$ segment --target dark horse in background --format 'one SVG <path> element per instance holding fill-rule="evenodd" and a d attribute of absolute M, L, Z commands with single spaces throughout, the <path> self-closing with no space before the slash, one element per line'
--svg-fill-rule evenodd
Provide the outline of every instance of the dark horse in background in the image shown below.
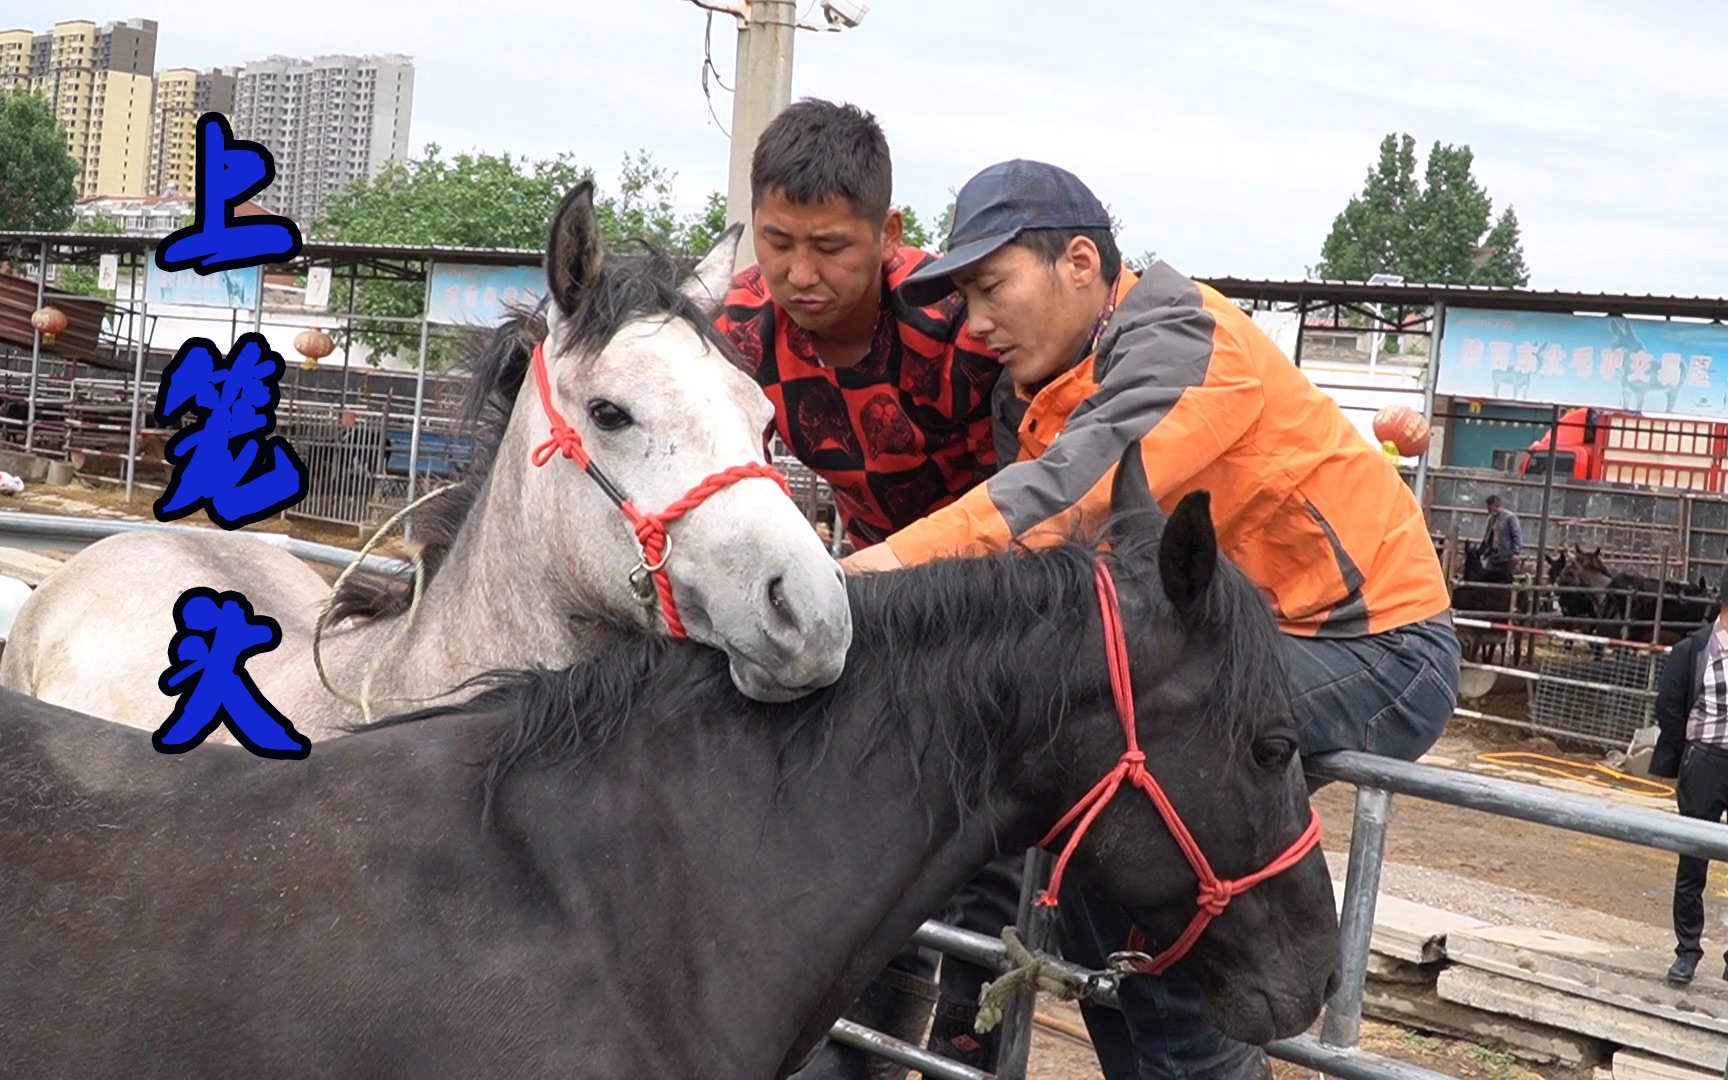
<path fill-rule="evenodd" d="M 1571 552 L 1563 550 L 1556 556 L 1547 557 L 1548 580 L 1554 587 L 1555 601 L 1561 615 L 1557 627 L 1585 634 L 1601 634 L 1604 590 L 1615 575 L 1602 558 L 1600 546 L 1589 553 L 1575 543 Z"/>
<path fill-rule="evenodd" d="M 1116 763 L 1126 747 L 1107 667 L 1093 565 L 1103 558 L 1118 585 L 1145 758 L 1218 874 L 1231 879 L 1265 868 L 1303 834 L 1310 815 L 1279 634 L 1258 589 L 1219 556 L 1205 493 L 1189 494 L 1166 522 L 1151 500 L 1133 447 L 1118 478 L 1108 553 L 1083 543 L 848 579 L 857 632 L 840 681 L 788 704 L 755 703 L 733 687 L 724 652 L 664 636 L 627 640 L 583 666 L 509 674 L 465 705 L 394 718 L 316 748 L 307 761 L 267 761 L 223 744 L 165 757 L 143 733 L 7 692 L 0 699 L 0 1038 L 13 1075 L 88 1080 L 203 1077 L 768 1079 L 789 1074 L 917 928 L 998 852 L 1031 846 Z M 1319 849 L 1231 902 L 1181 964 L 1204 988 L 1210 1021 L 1231 1037 L 1260 1044 L 1305 1030 L 1338 980 L 1339 944 L 1331 878 Z M 1196 911 L 1196 878 L 1148 798 L 1126 788 L 1085 836 L 1072 870 L 1131 913 L 1154 947 L 1174 941 Z"/>
<path fill-rule="evenodd" d="M 1641 574 L 1614 571 L 1603 557 L 1600 547 L 1588 552 L 1574 543 L 1573 550 L 1548 559 L 1549 579 L 1555 584 L 1562 628 L 1627 641 L 1671 645 L 1717 616 L 1718 602 L 1712 599 L 1707 581 L 1674 581 Z M 1658 596 L 1660 600 L 1661 631 L 1657 634 Z"/>
<path fill-rule="evenodd" d="M 1719 602 L 1711 597 L 1707 582 L 1663 580 L 1645 574 L 1616 573 L 1605 585 L 1602 603 L 1603 616 L 1612 621 L 1609 627 L 1622 640 L 1671 646 L 1717 617 Z"/>
<path fill-rule="evenodd" d="M 1464 541 L 1462 582 L 1452 588 L 1452 606 L 1455 613 L 1462 617 L 1500 623 L 1508 622 L 1514 609 L 1516 589 L 1511 571 L 1487 568 L 1481 546 L 1475 541 Z M 1474 662 L 1492 662 L 1496 654 L 1501 662 L 1505 662 L 1506 631 L 1461 626 L 1458 631 L 1464 658 Z"/>

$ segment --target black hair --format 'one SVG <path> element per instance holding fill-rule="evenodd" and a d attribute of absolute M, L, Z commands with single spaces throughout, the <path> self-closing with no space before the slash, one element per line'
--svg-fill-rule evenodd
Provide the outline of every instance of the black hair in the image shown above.
<path fill-rule="evenodd" d="M 1106 283 L 1114 283 L 1119 275 L 1122 267 L 1122 258 L 1111 229 L 1104 228 L 1040 228 L 1022 230 L 1011 243 L 1033 252 L 1048 266 L 1054 266 L 1075 237 L 1084 237 L 1092 241 L 1099 251 L 1101 263 L 1101 275 Z"/>
<path fill-rule="evenodd" d="M 753 153 L 751 175 L 752 207 L 758 206 L 766 193 L 777 189 L 794 204 L 815 204 L 840 195 L 847 199 L 854 214 L 880 229 L 891 207 L 892 167 L 887 141 L 874 116 L 852 105 L 805 98 L 780 111 L 763 132 Z"/>

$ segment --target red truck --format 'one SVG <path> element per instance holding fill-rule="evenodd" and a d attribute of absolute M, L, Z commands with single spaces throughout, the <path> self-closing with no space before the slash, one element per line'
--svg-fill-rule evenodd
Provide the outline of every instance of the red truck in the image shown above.
<path fill-rule="evenodd" d="M 1576 408 L 1561 414 L 1558 427 L 1558 449 L 1550 454 L 1550 434 L 1543 434 L 1521 458 L 1518 470 L 1523 475 L 1542 476 L 1552 458 L 1556 477 L 1723 493 L 1728 487 L 1728 422 L 1645 417 L 1635 413 L 1604 409 Z"/>

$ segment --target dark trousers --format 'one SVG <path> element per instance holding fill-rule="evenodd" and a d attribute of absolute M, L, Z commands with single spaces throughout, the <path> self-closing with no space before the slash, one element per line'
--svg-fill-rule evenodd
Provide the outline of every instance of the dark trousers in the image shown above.
<path fill-rule="evenodd" d="M 1728 749 L 1710 747 L 1694 742 L 1685 746 L 1679 771 L 1677 798 L 1679 814 L 1686 817 L 1719 823 L 1728 812 Z M 1704 891 L 1707 881 L 1709 861 L 1701 857 L 1679 856 L 1673 899 L 1673 919 L 1677 956 L 1701 957 L 1704 922 Z"/>
<path fill-rule="evenodd" d="M 1024 851 L 997 856 L 953 898 L 940 915 L 940 920 L 970 931 L 998 939 L 1003 928 L 1016 923 L 1025 857 Z M 935 978 L 940 964 L 938 1015 L 952 1014 L 965 1021 L 964 1028 L 970 1029 L 970 1015 L 974 1015 L 983 985 L 996 975 L 989 969 L 910 944 L 889 963 L 891 969 L 926 981 Z"/>
<path fill-rule="evenodd" d="M 1437 741 L 1454 711 L 1459 675 L 1458 643 L 1448 620 L 1441 619 L 1361 638 L 1329 641 L 1285 636 L 1300 727 L 1297 741 L 1303 755 L 1350 749 L 1415 761 Z M 1268 1067 L 1262 1050 L 1227 1038 L 1204 1020 L 1199 986 L 1177 968 L 1160 975 L 1134 975 L 1119 982 L 1120 1011 L 1083 1004 L 1081 1010 L 1106 1080 L 1260 1080 Z M 1073 880 L 1060 898 L 1064 958 L 1084 966 L 1101 967 L 1109 953 L 1126 949 L 1131 924 L 1126 914 Z"/>

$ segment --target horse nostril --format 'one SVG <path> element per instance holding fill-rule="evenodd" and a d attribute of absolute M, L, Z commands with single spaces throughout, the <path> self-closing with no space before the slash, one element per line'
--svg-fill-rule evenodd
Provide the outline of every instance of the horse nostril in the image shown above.
<path fill-rule="evenodd" d="M 789 617 L 789 607 L 785 595 L 785 584 L 784 577 L 776 575 L 768 584 L 767 595 L 771 609 L 783 617 Z"/>

